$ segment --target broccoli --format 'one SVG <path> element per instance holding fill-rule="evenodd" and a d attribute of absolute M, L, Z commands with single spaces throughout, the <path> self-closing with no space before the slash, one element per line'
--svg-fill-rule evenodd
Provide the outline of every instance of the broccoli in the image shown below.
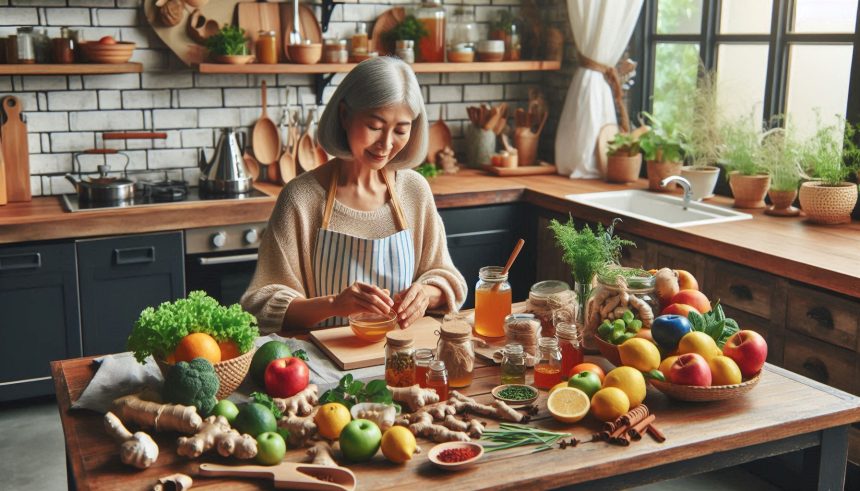
<path fill-rule="evenodd" d="M 188 362 L 179 362 L 174 365 L 165 378 L 162 392 L 162 396 L 165 402 L 179 404 L 196 407 L 201 415 L 208 415 L 216 403 L 216 394 L 219 388 L 219 381 L 216 373 L 211 363 L 203 358 L 196 358 Z"/>

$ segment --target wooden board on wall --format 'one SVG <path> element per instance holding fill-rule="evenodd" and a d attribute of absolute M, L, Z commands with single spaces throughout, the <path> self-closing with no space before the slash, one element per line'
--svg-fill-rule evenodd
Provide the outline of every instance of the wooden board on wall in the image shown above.
<path fill-rule="evenodd" d="M 197 64 L 207 61 L 208 51 L 205 47 L 193 41 L 187 33 L 187 27 L 192 9 L 184 8 L 182 20 L 176 26 L 166 26 L 160 22 L 155 5 L 156 0 L 144 0 L 144 7 L 145 17 L 158 37 L 175 53 L 178 58 L 188 65 Z M 214 20 L 220 26 L 233 23 L 234 11 L 240 0 L 219 0 L 208 2 L 199 9 L 206 19 Z"/>

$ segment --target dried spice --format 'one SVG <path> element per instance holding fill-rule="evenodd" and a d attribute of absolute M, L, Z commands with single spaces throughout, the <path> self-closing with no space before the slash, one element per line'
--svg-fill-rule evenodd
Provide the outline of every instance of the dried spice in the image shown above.
<path fill-rule="evenodd" d="M 461 448 L 453 448 L 444 450 L 438 454 L 438 459 L 444 463 L 459 463 L 473 458 L 477 453 L 475 449 L 471 447 L 463 447 Z"/>
<path fill-rule="evenodd" d="M 394 387 L 408 387 L 415 384 L 415 364 L 411 351 L 403 351 L 394 353 L 386 359 L 385 370 L 385 380 L 388 385 Z"/>
<path fill-rule="evenodd" d="M 505 388 L 498 393 L 499 397 L 506 399 L 515 400 L 525 400 L 533 398 L 536 394 L 535 391 L 527 387 L 521 386 L 510 386 Z"/>

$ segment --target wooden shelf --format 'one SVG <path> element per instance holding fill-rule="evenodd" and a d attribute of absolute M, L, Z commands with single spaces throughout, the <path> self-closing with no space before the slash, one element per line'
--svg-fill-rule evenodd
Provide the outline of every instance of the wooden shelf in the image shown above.
<path fill-rule="evenodd" d="M 0 75 L 77 75 L 102 74 L 141 73 L 143 69 L 142 63 L 133 63 L 111 64 L 81 63 L 69 64 L 0 64 Z"/>
<path fill-rule="evenodd" d="M 199 73 L 220 74 L 317 74 L 342 73 L 348 72 L 357 64 L 333 64 L 323 63 L 311 65 L 291 64 L 277 64 L 273 65 L 259 64 L 232 65 L 227 64 L 204 63 L 199 65 Z M 509 61 L 505 62 L 440 63 L 416 63 L 410 66 L 417 73 L 489 72 L 538 71 L 551 71 L 560 69 L 560 61 Z"/>

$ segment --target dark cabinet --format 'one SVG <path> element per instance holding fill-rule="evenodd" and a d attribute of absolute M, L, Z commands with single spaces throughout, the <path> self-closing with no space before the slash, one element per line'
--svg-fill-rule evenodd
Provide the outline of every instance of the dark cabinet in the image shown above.
<path fill-rule="evenodd" d="M 50 394 L 53 390 L 50 374 L 49 361 L 81 356 L 81 348 L 75 252 L 73 243 L 11 246 L 0 248 L 0 340 L 0 357 L 3 361 L 3 368 L 0 372 L 0 401 Z"/>
<path fill-rule="evenodd" d="M 184 296 L 184 252 L 181 232 L 165 233 L 93 239 L 77 241 L 83 351 L 83 355 L 95 355 L 126 351 L 126 341 L 136 320 L 145 307 L 158 305 Z"/>

